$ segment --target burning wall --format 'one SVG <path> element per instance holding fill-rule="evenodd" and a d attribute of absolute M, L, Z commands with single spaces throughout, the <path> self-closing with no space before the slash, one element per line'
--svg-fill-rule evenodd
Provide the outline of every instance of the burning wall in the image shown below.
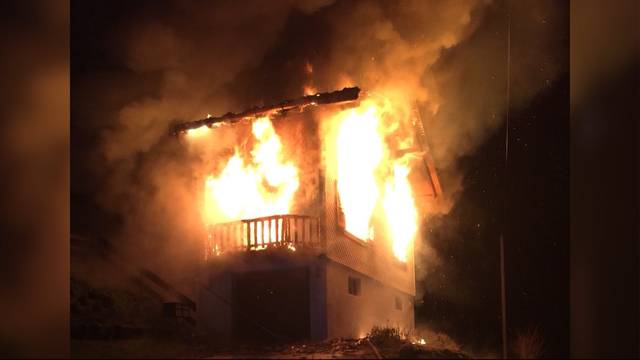
<path fill-rule="evenodd" d="M 299 169 L 290 161 L 285 161 L 282 143 L 269 117 L 262 117 L 254 120 L 251 125 L 254 143 L 249 155 L 249 159 L 245 159 L 237 147 L 233 156 L 227 161 L 222 170 L 217 176 L 211 175 L 206 178 L 205 183 L 204 205 L 203 214 L 206 223 L 210 225 L 220 221 L 216 214 L 221 214 L 226 221 L 262 217 L 281 214 L 289 214 L 291 209 L 294 196 L 299 187 Z M 196 132 L 201 129 L 190 130 Z"/>
<path fill-rule="evenodd" d="M 284 117 L 266 115 L 246 120 L 236 125 L 225 125 L 212 129 L 205 127 L 189 130 L 184 138 L 191 152 L 200 154 L 203 158 L 206 177 L 203 182 L 204 193 L 199 208 L 202 213 L 204 223 L 208 225 L 236 220 L 294 213 L 318 212 L 309 208 L 317 196 L 317 174 L 319 159 L 317 134 L 314 120 L 305 114 L 300 113 Z M 207 150 L 208 146 L 223 134 L 230 134 L 238 141 L 225 148 L 216 145 L 214 150 Z"/>
<path fill-rule="evenodd" d="M 327 179 L 335 182 L 339 207 L 345 231 L 363 241 L 386 242 L 398 261 L 405 262 L 417 233 L 418 212 L 408 176 L 415 160 L 421 156 L 417 152 L 408 103 L 395 103 L 388 97 L 376 95 L 366 98 L 355 106 L 345 109 L 328 109 L 311 116 L 290 119 L 284 126 L 294 126 L 294 132 L 284 127 L 277 133 L 271 119 L 275 114 L 261 115 L 250 120 L 250 137 L 235 148 L 229 158 L 219 157 L 210 160 L 213 165 L 218 162 L 217 170 L 206 176 L 201 211 L 205 225 L 210 226 L 217 223 L 296 213 L 324 217 L 323 213 L 309 211 L 310 201 L 296 195 L 300 185 L 301 172 L 314 178 L 326 170 Z M 294 146 L 285 148 L 280 137 L 291 138 L 296 135 L 295 128 L 305 121 L 311 122 L 313 130 L 320 126 L 319 131 L 308 131 L 302 138 L 321 146 L 301 146 L 290 141 Z M 186 142 L 214 141 L 217 130 L 202 126 L 186 130 Z M 324 206 L 322 190 L 312 187 L 306 182 L 306 191 L 321 196 L 315 198 L 316 205 Z M 236 231 L 248 243 L 252 229 Z M 274 234 L 282 230 L 282 219 L 269 230 Z M 297 163 L 291 160 L 298 153 L 297 160 L 310 159 L 316 160 Z M 213 127 L 226 126 L 223 122 Z M 236 131 L 243 133 L 241 126 Z M 319 162 L 321 152 L 323 161 Z M 246 224 L 256 226 L 261 224 Z"/>
<path fill-rule="evenodd" d="M 408 177 L 413 160 L 418 159 L 414 152 L 399 156 L 400 151 L 410 149 L 415 151 L 414 138 L 406 109 L 407 104 L 393 102 L 388 98 L 380 96 L 366 99 L 357 107 L 336 113 L 325 124 L 324 133 L 327 137 L 324 149 L 327 155 L 325 159 L 336 183 L 340 207 L 344 215 L 344 229 L 358 238 L 366 241 L 386 239 L 391 242 L 394 255 L 401 261 L 406 262 L 409 250 L 417 234 L 418 220 L 416 204 Z"/>

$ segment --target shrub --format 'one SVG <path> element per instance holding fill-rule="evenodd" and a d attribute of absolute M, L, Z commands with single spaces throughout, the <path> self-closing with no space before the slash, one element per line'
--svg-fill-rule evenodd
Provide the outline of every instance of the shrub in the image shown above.
<path fill-rule="evenodd" d="M 400 344 L 405 342 L 406 335 L 400 329 L 396 327 L 386 326 L 381 327 L 379 326 L 374 326 L 367 336 L 371 342 L 377 345 L 382 346 L 392 346 Z"/>

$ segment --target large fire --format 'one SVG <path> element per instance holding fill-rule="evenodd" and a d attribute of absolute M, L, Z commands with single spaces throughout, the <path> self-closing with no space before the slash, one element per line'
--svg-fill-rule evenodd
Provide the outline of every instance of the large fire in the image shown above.
<path fill-rule="evenodd" d="M 409 248 L 413 241 L 417 231 L 417 224 L 418 216 L 410 184 L 407 177 L 409 172 L 408 166 L 400 162 L 394 163 L 393 178 L 386 180 L 383 202 L 386 217 L 392 238 L 392 249 L 395 256 L 401 261 L 406 262 Z"/>
<path fill-rule="evenodd" d="M 376 106 L 354 109 L 343 113 L 336 140 L 337 170 L 337 185 L 342 209 L 345 215 L 345 230 L 363 240 L 369 239 L 370 235 L 373 231 L 372 222 L 372 216 L 380 195 L 376 176 L 376 172 L 383 158 L 384 144 L 379 132 L 379 119 Z"/>
<path fill-rule="evenodd" d="M 250 160 L 245 160 L 239 150 L 235 149 L 235 154 L 227 161 L 226 165 L 218 176 L 209 175 L 205 181 L 204 217 L 207 224 L 212 224 L 222 221 L 228 221 L 289 213 L 295 193 L 299 186 L 298 170 L 294 163 L 283 161 L 282 144 L 269 118 L 263 117 L 255 120 L 252 125 L 252 131 L 255 141 Z"/>
<path fill-rule="evenodd" d="M 400 127 L 400 109 L 392 105 L 388 99 L 372 99 L 363 101 L 359 107 L 338 113 L 333 120 L 337 121 L 336 147 L 337 185 L 341 205 L 345 220 L 345 230 L 359 238 L 366 241 L 373 240 L 376 208 L 382 206 L 382 216 L 387 236 L 390 240 L 393 253 L 398 260 L 406 263 L 410 248 L 416 235 L 418 216 L 416 207 L 408 177 L 410 171 L 409 160 L 407 156 L 394 159 L 391 155 L 399 149 L 392 149 L 390 138 L 400 136 L 394 132 Z M 395 143 L 401 143 L 407 139 L 396 139 Z"/>
<path fill-rule="evenodd" d="M 357 107 L 340 111 L 325 119 L 334 130 L 330 133 L 323 133 L 323 142 L 332 148 L 331 152 L 336 157 L 326 161 L 335 161 L 338 194 L 347 232 L 365 241 L 389 239 L 390 249 L 398 260 L 406 262 L 417 231 L 418 213 L 408 177 L 410 170 L 410 159 L 407 155 L 403 156 L 399 145 L 407 141 L 408 137 L 399 131 L 403 112 L 388 99 L 371 98 L 362 101 Z M 244 154 L 237 148 L 217 175 L 210 174 L 205 178 L 203 216 L 207 225 L 244 219 L 290 214 L 296 192 L 300 186 L 299 169 L 293 162 L 286 160 L 282 143 L 269 117 L 260 117 L 252 122 L 253 147 L 249 154 Z M 188 132 L 189 137 L 202 137 L 211 130 L 205 126 Z M 270 230 L 274 235 L 276 230 L 274 225 Z"/>

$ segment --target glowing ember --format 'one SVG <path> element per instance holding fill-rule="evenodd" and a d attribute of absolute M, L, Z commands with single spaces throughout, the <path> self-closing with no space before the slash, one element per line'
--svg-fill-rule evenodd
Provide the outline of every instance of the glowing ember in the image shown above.
<path fill-rule="evenodd" d="M 412 340 L 412 344 L 426 345 L 426 341 L 425 340 L 421 338 L 422 339 L 420 339 L 413 341 Z"/>
<path fill-rule="evenodd" d="M 205 192 L 204 211 L 205 223 L 213 224 L 218 222 L 260 217 L 289 213 L 293 197 L 299 185 L 298 170 L 292 163 L 283 161 L 282 144 L 269 118 L 265 117 L 254 120 L 252 127 L 252 132 L 256 142 L 252 151 L 250 161 L 244 161 L 238 149 L 218 176 L 209 175 L 205 181 Z"/>
<path fill-rule="evenodd" d="M 318 92 L 316 88 L 312 86 L 306 85 L 305 85 L 303 89 L 304 93 L 305 96 L 312 95 L 316 94 Z"/>
<path fill-rule="evenodd" d="M 201 127 L 194 129 L 188 129 L 186 133 L 188 137 L 193 138 L 201 137 L 209 133 L 211 129 L 206 126 L 201 126 Z"/>
<path fill-rule="evenodd" d="M 304 70 L 308 77 L 307 83 L 303 86 L 303 92 L 305 96 L 313 95 L 318 93 L 318 89 L 314 86 L 312 77 L 313 73 L 313 65 L 308 61 L 305 62 Z"/>

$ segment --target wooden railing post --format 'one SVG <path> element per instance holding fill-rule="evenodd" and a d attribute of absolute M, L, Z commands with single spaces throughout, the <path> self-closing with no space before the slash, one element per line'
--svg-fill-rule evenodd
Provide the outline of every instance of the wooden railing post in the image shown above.
<path fill-rule="evenodd" d="M 277 217 L 276 220 L 276 243 L 277 241 L 280 245 L 283 243 L 280 234 L 281 236 L 281 229 L 282 225 L 281 221 L 282 219 L 281 217 Z"/>
<path fill-rule="evenodd" d="M 308 219 L 303 219 L 303 230 L 304 234 L 303 238 L 306 240 L 302 242 L 304 243 L 307 242 L 309 239 L 309 232 L 307 231 L 308 223 L 309 225 Z"/>

